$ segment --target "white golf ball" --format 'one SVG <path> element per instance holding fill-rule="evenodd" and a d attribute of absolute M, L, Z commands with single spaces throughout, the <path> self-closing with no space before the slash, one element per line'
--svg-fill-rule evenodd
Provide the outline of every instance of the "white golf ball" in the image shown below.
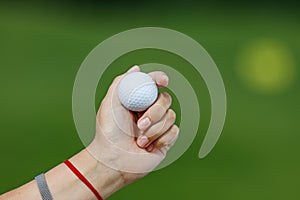
<path fill-rule="evenodd" d="M 153 80 L 149 75 L 141 72 L 134 72 L 128 74 L 122 78 L 119 84 L 118 89 L 118 95 L 120 100 L 124 107 L 125 107 L 129 110 L 138 112 L 146 110 L 146 109 L 154 103 L 157 98 L 158 94 L 158 91 L 156 83 Z"/>

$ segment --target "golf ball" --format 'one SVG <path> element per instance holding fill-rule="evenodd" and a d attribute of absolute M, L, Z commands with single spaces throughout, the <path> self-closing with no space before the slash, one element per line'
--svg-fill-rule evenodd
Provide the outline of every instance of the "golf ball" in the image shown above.
<path fill-rule="evenodd" d="M 128 109 L 129 110 L 138 112 L 146 110 L 146 109 L 154 103 L 157 98 L 158 94 L 158 91 L 156 83 L 153 80 L 148 74 L 141 72 L 134 72 L 128 74 L 122 78 L 118 86 L 118 94 L 120 101 L 124 107 Z"/>

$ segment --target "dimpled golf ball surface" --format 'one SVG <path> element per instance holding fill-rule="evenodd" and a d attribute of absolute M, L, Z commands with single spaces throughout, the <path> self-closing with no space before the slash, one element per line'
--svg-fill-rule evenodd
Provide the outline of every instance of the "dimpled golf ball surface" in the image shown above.
<path fill-rule="evenodd" d="M 146 110 L 149 106 L 153 104 L 157 98 L 158 92 L 158 90 L 156 84 L 149 75 L 141 72 L 134 72 L 128 74 L 122 78 L 119 84 L 118 89 L 118 95 L 120 100 L 124 107 L 125 107 L 129 110 L 138 112 Z"/>

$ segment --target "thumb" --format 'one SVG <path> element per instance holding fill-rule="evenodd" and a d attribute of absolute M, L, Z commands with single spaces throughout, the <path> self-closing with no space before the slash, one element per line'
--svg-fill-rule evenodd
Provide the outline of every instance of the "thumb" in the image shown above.
<path fill-rule="evenodd" d="M 136 65 L 132 67 L 127 71 L 127 72 L 116 77 L 114 79 L 108 90 L 107 95 L 108 96 L 112 96 L 110 95 L 114 92 L 122 78 L 126 75 L 133 72 L 138 72 L 140 71 L 140 67 Z"/>
<path fill-rule="evenodd" d="M 132 67 L 127 71 L 127 72 L 116 77 L 115 77 L 108 90 L 106 94 L 104 99 L 102 100 L 102 104 L 106 106 L 108 106 L 111 101 L 119 101 L 119 100 L 116 94 L 115 96 L 114 94 L 122 78 L 126 75 L 133 72 L 138 72 L 140 71 L 140 67 L 136 65 Z"/>

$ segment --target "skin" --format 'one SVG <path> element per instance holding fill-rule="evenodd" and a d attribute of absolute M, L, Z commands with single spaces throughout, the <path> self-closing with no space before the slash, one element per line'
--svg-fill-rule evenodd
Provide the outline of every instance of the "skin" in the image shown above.
<path fill-rule="evenodd" d="M 169 94 L 165 93 L 160 93 L 156 102 L 144 112 L 140 113 L 130 112 L 121 106 L 116 94 L 116 89 L 120 80 L 128 73 L 140 71 L 139 67 L 134 66 L 126 73 L 115 78 L 102 102 L 97 114 L 96 121 L 96 132 L 95 137 L 90 145 L 69 159 L 69 160 L 89 181 L 99 192 L 103 198 L 106 198 L 115 192 L 136 180 L 140 179 L 146 175 L 158 165 L 165 157 L 168 150 L 175 142 L 179 133 L 179 128 L 174 124 L 176 116 L 175 112 L 169 108 L 171 104 L 171 98 Z M 52 169 L 45 174 L 48 186 L 54 199 L 58 200 L 62 199 L 81 199 L 92 200 L 97 198 L 94 195 L 70 170 L 66 165 L 62 163 Z M 25 199 L 40 200 L 41 196 L 34 180 L 24 185 L 0 196 L 0 200 L 16 200 Z M 166 87 L 169 81 L 167 75 L 162 72 L 156 71 L 149 74 L 159 87 Z M 118 116 L 122 117 L 121 123 L 129 129 L 129 134 L 124 134 L 124 129 L 120 128 L 120 124 L 116 123 L 114 110 L 112 109 L 112 105 L 118 109 Z M 118 152 L 120 148 L 126 150 Z"/>

